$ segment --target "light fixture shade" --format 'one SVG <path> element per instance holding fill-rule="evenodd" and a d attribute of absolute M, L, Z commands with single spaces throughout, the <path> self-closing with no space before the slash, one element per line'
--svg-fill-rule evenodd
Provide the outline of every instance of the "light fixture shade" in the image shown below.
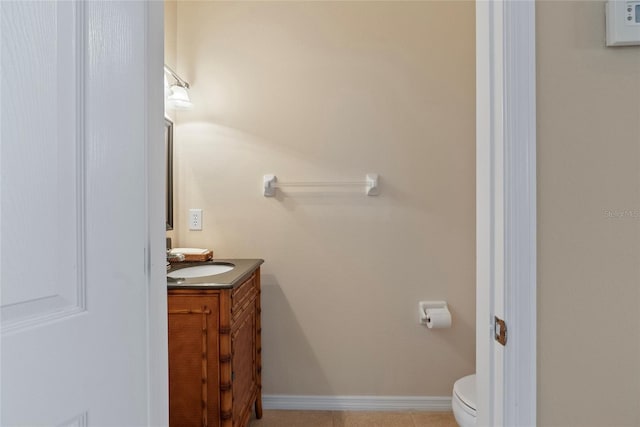
<path fill-rule="evenodd" d="M 171 90 L 169 84 L 166 73 L 164 75 L 164 97 L 166 98 L 171 95 Z"/>
<path fill-rule="evenodd" d="M 176 84 L 170 87 L 171 93 L 167 99 L 169 107 L 175 109 L 189 109 L 193 106 L 190 100 L 187 89 L 180 85 Z"/>

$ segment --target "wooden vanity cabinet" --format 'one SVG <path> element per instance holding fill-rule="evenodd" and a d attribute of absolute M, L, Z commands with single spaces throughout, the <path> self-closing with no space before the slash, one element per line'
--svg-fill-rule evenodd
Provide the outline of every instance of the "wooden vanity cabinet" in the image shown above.
<path fill-rule="evenodd" d="M 245 427 L 249 422 L 251 411 L 255 406 L 257 419 L 262 417 L 261 385 L 260 271 L 258 267 L 241 285 L 227 289 L 169 289 L 168 294 L 169 365 L 169 409 L 170 427 Z"/>

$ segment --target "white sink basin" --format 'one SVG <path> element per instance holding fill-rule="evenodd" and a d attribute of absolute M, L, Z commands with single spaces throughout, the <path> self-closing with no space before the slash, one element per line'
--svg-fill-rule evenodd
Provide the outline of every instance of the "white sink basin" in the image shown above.
<path fill-rule="evenodd" d="M 225 273 L 232 270 L 235 266 L 232 264 L 209 264 L 205 265 L 188 267 L 176 270 L 168 273 L 167 276 L 171 278 L 193 278 L 210 276 Z"/>

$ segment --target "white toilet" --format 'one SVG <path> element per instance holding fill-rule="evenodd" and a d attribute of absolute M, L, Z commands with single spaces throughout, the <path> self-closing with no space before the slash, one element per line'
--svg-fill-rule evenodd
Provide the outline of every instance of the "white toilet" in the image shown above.
<path fill-rule="evenodd" d="M 460 427 L 471 427 L 476 425 L 476 374 L 471 374 L 473 375 L 466 376 L 458 380 L 454 383 L 452 399 L 452 408 L 456 421 Z"/>

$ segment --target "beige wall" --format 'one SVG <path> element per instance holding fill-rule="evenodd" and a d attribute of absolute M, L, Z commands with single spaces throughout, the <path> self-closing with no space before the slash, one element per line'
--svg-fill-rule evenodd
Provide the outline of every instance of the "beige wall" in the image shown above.
<path fill-rule="evenodd" d="M 538 101 L 539 314 L 539 376 L 538 380 L 539 426 L 640 426 L 640 47 L 604 48 L 604 2 L 584 1 L 553 2 L 539 1 L 537 7 Z M 628 211 L 631 216 L 612 218 L 612 214 Z"/>
<path fill-rule="evenodd" d="M 176 136 L 177 217 L 180 246 L 212 247 L 218 257 L 264 257 L 263 274 L 264 393 L 273 394 L 450 395 L 454 380 L 474 371 L 475 281 L 474 2 L 182 2 L 178 2 L 178 72 L 192 84 L 193 111 L 178 113 Z M 264 198 L 261 193 L 262 174 L 275 173 L 282 181 L 361 180 L 367 172 L 377 172 L 383 177 L 380 197 L 366 197 L 361 189 L 346 194 L 333 189 L 282 193 L 276 198 Z M 455 320 L 451 330 L 430 331 L 418 324 L 417 305 L 423 299 L 448 299 Z M 187 209 L 204 208 L 204 231 L 196 232 L 184 229 Z"/>

